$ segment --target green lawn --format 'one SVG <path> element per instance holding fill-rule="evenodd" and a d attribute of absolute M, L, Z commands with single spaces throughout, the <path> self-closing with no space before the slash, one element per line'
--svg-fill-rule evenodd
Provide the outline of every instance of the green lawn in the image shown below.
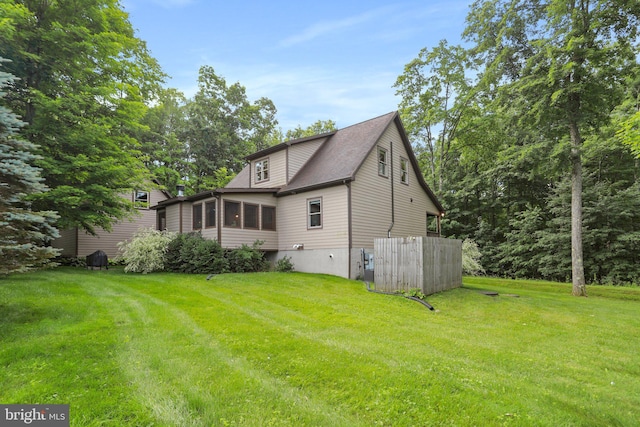
<path fill-rule="evenodd" d="M 570 285 L 467 277 L 463 288 L 428 297 L 437 312 L 428 311 L 423 305 L 400 297 L 368 293 L 363 283 L 322 275 L 271 273 L 206 277 L 174 274 L 132 275 L 119 269 L 103 271 L 64 268 L 0 279 L 0 403 L 70 403 L 71 426 L 234 426 L 369 426 L 490 425 L 557 426 L 640 426 L 640 288 L 589 287 L 590 298 L 570 297 Z M 499 297 L 485 296 L 480 290 L 498 291 Z"/>

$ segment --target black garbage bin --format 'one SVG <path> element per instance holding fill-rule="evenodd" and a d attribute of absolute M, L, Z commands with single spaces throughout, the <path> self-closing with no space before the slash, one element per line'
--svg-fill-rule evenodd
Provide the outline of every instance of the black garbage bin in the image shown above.
<path fill-rule="evenodd" d="M 108 270 L 108 257 L 106 253 L 102 250 L 98 250 L 91 254 L 86 257 L 86 262 L 87 268 L 91 267 L 92 271 L 95 267 L 99 267 L 101 270 L 103 266 Z"/>

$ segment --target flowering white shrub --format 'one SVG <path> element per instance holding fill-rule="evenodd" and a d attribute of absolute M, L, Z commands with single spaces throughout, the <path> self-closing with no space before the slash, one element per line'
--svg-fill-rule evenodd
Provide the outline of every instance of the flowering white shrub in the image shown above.
<path fill-rule="evenodd" d="M 462 244 L 462 264 L 463 274 L 468 275 L 474 275 L 483 274 L 485 271 L 480 262 L 481 257 L 481 253 L 476 242 L 471 239 L 465 239 Z"/>
<path fill-rule="evenodd" d="M 118 243 L 118 247 L 122 254 L 122 258 L 125 263 L 125 272 L 149 273 L 155 271 L 163 271 L 165 263 L 165 255 L 169 242 L 175 237 L 176 233 L 164 231 L 158 231 L 151 228 L 141 229 L 135 233 L 131 241 L 126 241 Z"/>

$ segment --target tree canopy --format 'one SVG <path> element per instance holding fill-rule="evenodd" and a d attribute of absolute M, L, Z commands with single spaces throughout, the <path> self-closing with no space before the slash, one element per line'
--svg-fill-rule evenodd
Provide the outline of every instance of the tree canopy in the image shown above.
<path fill-rule="evenodd" d="M 135 136 L 142 126 L 140 122 L 147 108 L 145 102 L 152 98 L 163 78 L 159 65 L 150 55 L 143 41 L 136 37 L 127 16 L 117 0 L 97 0 L 58 2 L 39 0 L 24 1 L 0 0 L 0 55 L 12 59 L 7 70 L 18 77 L 7 100 L 10 107 L 29 124 L 22 133 L 28 141 L 38 145 L 41 157 L 38 162 L 50 191 L 41 194 L 34 199 L 34 206 L 59 212 L 59 228 L 79 227 L 93 234 L 98 226 L 109 230 L 114 222 L 131 213 L 131 204 L 121 197 L 121 193 L 145 184 L 149 175 L 140 158 L 140 146 Z"/>
<path fill-rule="evenodd" d="M 475 239 L 483 253 L 482 263 L 488 274 L 574 281 L 573 294 L 586 295 L 586 282 L 629 283 L 640 279 L 637 261 L 638 246 L 635 195 L 638 188 L 638 165 L 627 146 L 635 147 L 637 118 L 638 35 L 640 6 L 637 2 L 586 0 L 478 0 L 471 6 L 464 35 L 470 44 L 468 51 L 454 55 L 446 43 L 424 50 L 406 68 L 395 84 L 402 98 L 401 109 L 414 143 L 432 142 L 426 179 L 438 189 L 448 214 L 442 228 L 450 236 Z M 449 127 L 443 123 L 455 123 L 455 134 L 440 140 Z M 462 89 L 446 91 L 457 81 Z M 474 75 L 474 83 L 460 77 Z M 455 106 L 465 106 L 461 115 Z"/>

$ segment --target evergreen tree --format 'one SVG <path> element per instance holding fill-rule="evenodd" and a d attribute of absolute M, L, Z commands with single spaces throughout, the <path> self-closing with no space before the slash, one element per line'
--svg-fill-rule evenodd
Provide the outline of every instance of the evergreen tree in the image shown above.
<path fill-rule="evenodd" d="M 25 124 L 10 110 L 0 104 L 0 274 L 25 271 L 47 265 L 57 254 L 57 250 L 46 245 L 52 239 L 58 237 L 58 231 L 53 225 L 58 215 L 49 211 L 41 212 L 32 210 L 29 196 L 43 192 L 46 188 L 40 175 L 40 170 L 32 164 L 37 157 L 33 153 L 36 147 L 32 144 L 19 138 L 18 131 Z M 4 99 L 6 94 L 4 90 L 13 80 L 13 76 L 0 70 L 0 100 Z M 0 64 L 5 60 L 0 57 Z"/>

